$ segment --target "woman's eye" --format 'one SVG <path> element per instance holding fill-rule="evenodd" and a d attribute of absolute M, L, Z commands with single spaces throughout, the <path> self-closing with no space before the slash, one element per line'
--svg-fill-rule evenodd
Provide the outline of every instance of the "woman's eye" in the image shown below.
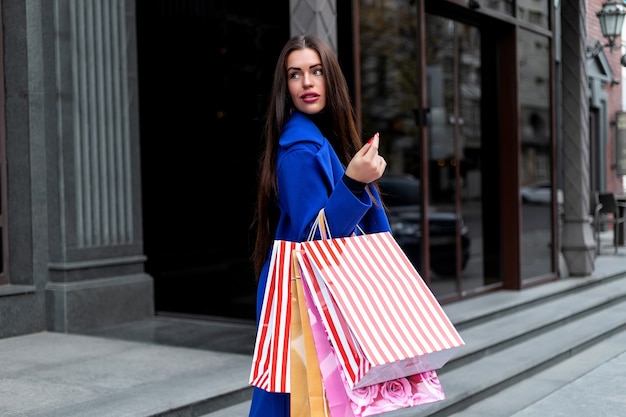
<path fill-rule="evenodd" d="M 295 79 L 299 78 L 299 74 L 294 72 L 295 73 L 291 73 L 289 76 L 290 79 Z"/>
<path fill-rule="evenodd" d="M 319 76 L 323 74 L 322 70 L 321 69 L 317 69 L 315 70 L 314 71 L 314 75 Z"/>

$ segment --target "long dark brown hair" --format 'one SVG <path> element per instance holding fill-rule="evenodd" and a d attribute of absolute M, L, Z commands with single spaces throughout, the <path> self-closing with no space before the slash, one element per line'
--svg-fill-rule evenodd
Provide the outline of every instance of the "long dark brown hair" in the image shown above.
<path fill-rule="evenodd" d="M 256 238 L 252 255 L 253 266 L 257 279 L 266 260 L 273 241 L 279 214 L 275 201 L 277 197 L 277 185 L 276 162 L 279 139 L 284 125 L 295 109 L 289 94 L 287 83 L 287 60 L 291 52 L 308 48 L 317 51 L 321 60 L 326 90 L 326 106 L 323 112 L 329 128 L 324 133 L 332 143 L 342 163 L 347 165 L 356 151 L 362 146 L 360 134 L 357 129 L 356 116 L 350 97 L 346 81 L 335 54 L 327 44 L 315 35 L 294 36 L 287 41 L 280 54 L 275 68 L 273 84 L 266 116 L 264 134 L 265 146 L 260 159 L 258 176 L 259 184 L 255 219 L 252 226 L 256 228 Z"/>

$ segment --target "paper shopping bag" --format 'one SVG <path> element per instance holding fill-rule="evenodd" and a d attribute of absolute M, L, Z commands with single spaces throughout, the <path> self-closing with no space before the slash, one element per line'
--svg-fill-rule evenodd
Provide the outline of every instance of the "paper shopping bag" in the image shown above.
<path fill-rule="evenodd" d="M 329 417 L 329 412 L 325 398 L 323 384 L 312 332 L 300 278 L 296 275 L 291 281 L 291 325 L 290 340 L 291 352 L 290 369 L 292 386 L 290 400 L 290 417 Z M 299 269 L 294 262 L 294 273 Z"/>
<path fill-rule="evenodd" d="M 383 232 L 372 234 L 303 242 L 298 256 L 303 278 L 309 287 L 349 385 L 353 389 L 437 369 L 444 365 L 464 342 L 432 293 L 390 233 Z"/>
<path fill-rule="evenodd" d="M 304 285 L 304 298 L 307 305 L 313 338 L 315 343 L 315 349 L 317 353 L 331 417 L 366 417 L 400 409 L 409 408 L 421 411 L 433 404 L 445 399 L 444 392 L 437 375 L 434 370 L 371 385 L 363 388 L 351 389 L 341 369 L 336 355 L 332 347 L 326 331 L 308 288 Z"/>
<path fill-rule="evenodd" d="M 289 392 L 291 386 L 289 369 L 290 363 L 290 330 L 291 312 L 290 289 L 292 252 L 299 247 L 299 243 L 276 240 L 273 245 L 269 268 L 269 272 L 256 337 L 249 383 L 253 385 L 271 392 Z"/>
<path fill-rule="evenodd" d="M 326 395 L 326 398 L 331 417 L 356 417 L 352 409 L 351 402 L 347 394 L 347 382 L 345 386 L 342 380 L 341 373 L 337 358 L 332 349 L 331 344 L 320 316 L 307 285 L 303 285 L 303 289 L 304 297 L 309 315 L 310 324 L 324 386 Z"/>

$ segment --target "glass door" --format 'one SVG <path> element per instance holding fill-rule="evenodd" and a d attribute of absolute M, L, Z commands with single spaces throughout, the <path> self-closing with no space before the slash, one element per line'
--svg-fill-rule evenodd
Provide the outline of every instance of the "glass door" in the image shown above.
<path fill-rule="evenodd" d="M 422 16 L 418 12 L 421 2 L 375 2 L 360 0 L 361 80 L 363 134 L 367 137 L 380 131 L 382 153 L 388 161 L 387 171 L 379 182 L 384 202 L 388 208 L 393 234 L 439 300 L 459 298 L 484 284 L 482 246 L 482 169 L 481 100 L 482 94 L 481 71 L 481 39 L 479 29 L 451 19 L 429 14 Z"/>
<path fill-rule="evenodd" d="M 479 29 L 445 17 L 427 14 L 425 24 L 426 101 L 429 113 L 428 138 L 428 196 L 429 203 L 431 287 L 438 298 L 454 298 L 483 285 L 482 228 L 482 155 L 481 114 L 481 38 Z"/>

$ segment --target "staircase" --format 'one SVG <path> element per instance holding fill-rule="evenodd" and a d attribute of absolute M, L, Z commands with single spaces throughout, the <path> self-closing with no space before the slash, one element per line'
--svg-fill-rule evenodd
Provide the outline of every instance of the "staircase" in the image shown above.
<path fill-rule="evenodd" d="M 548 285 L 544 288 L 529 289 L 519 294 L 499 293 L 449 306 L 446 310 L 467 344 L 438 373 L 447 399 L 418 414 L 432 417 L 461 416 L 456 413 L 487 400 L 491 404 L 488 408 L 498 416 L 510 416 L 520 409 L 558 389 L 569 382 L 626 350 L 626 344 L 610 344 L 600 350 L 598 343 L 610 337 L 626 331 L 626 274 L 597 280 L 571 278 Z M 552 369 L 561 364 L 559 377 L 554 377 L 551 384 L 527 386 L 520 390 L 519 395 L 499 394 Z M 401 416 L 418 415 L 408 411 Z"/>
<path fill-rule="evenodd" d="M 446 312 L 459 331 L 466 343 L 438 373 L 446 395 L 446 400 L 432 405 L 424 410 L 399 410 L 388 415 L 396 417 L 418 416 L 423 417 L 511 416 L 521 409 L 556 390 L 626 350 L 626 258 L 616 260 L 625 264 L 620 271 L 597 277 L 565 279 L 521 291 L 501 291 L 443 306 Z M 247 417 L 249 400 L 204 415 L 201 417 Z M 612 337 L 620 337 L 620 343 L 599 343 Z M 480 411 L 481 407 L 489 412 Z"/>

